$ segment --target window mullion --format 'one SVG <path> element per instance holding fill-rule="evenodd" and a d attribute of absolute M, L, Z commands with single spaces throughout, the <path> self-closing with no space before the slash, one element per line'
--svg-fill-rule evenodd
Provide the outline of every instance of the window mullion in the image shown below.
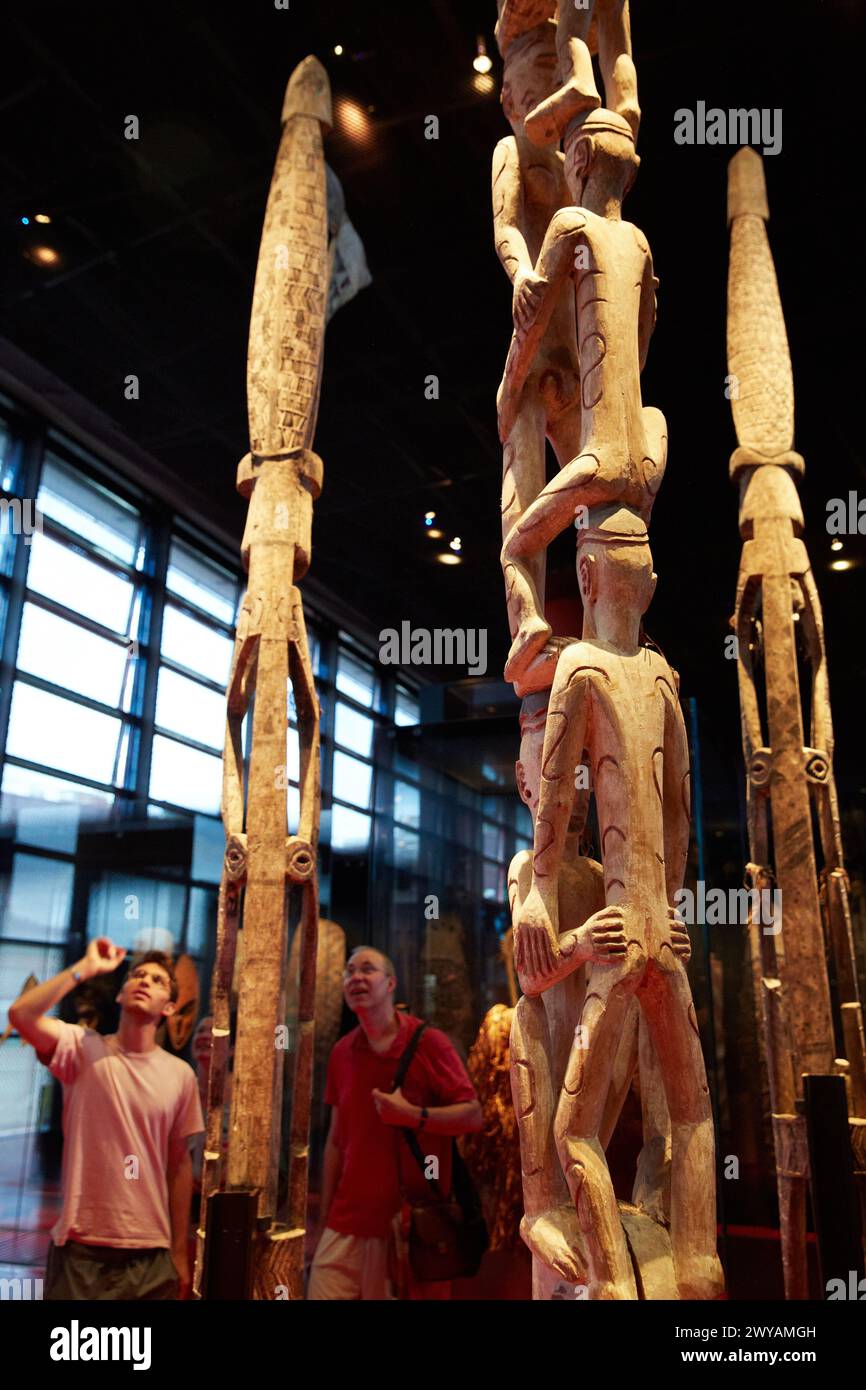
<path fill-rule="evenodd" d="M 165 600 L 165 587 L 168 568 L 171 537 L 171 519 L 168 513 L 160 512 L 152 515 L 146 531 L 146 554 L 144 570 L 151 580 L 144 588 L 142 611 L 139 622 L 140 632 L 146 624 L 147 640 L 139 644 L 139 663 L 133 693 L 132 712 L 140 716 L 137 739 L 127 761 L 126 784 L 134 790 L 136 810 L 146 816 L 152 756 L 157 691 Z"/>
<path fill-rule="evenodd" d="M 0 684 L 0 778 L 5 754 L 14 681 L 14 675 L 25 597 L 26 576 L 30 555 L 29 545 L 19 543 L 16 547 L 10 579 L 0 662 L 2 677 Z M 32 499 L 35 507 L 44 450 L 44 436 L 41 429 L 35 427 L 27 432 L 22 443 L 22 465 L 16 482 L 22 495 Z"/>

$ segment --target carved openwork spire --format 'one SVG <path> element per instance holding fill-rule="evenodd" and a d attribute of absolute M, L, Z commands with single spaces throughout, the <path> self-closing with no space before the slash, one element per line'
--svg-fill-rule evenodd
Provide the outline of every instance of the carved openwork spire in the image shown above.
<path fill-rule="evenodd" d="M 320 813 L 319 712 L 298 582 L 310 564 L 313 501 L 322 489 L 323 465 L 311 449 L 317 418 L 329 271 L 326 178 L 321 135 L 331 124 L 330 85 L 320 62 L 309 56 L 292 72 L 283 107 L 283 129 L 264 219 L 251 318 L 247 373 L 250 450 L 238 467 L 237 485 L 249 508 L 241 551 L 249 581 L 239 618 L 228 690 L 222 809 L 226 840 L 212 996 L 214 1014 L 196 1287 L 201 1292 L 207 1204 L 220 1201 L 220 1188 L 250 1197 L 249 1236 L 253 1296 L 273 1299 L 279 1286 L 292 1298 L 303 1298 L 303 1263 L 318 920 L 317 853 Z M 293 884 L 300 895 L 300 986 L 290 1135 L 281 1135 L 284 1050 L 275 1045 L 277 1027 L 284 1023 L 289 893 Z M 240 975 L 228 1157 L 223 1173 L 222 1136 L 231 993 L 243 889 L 244 968 Z M 300 815 L 297 833 L 287 836 L 287 685 L 291 681 L 297 713 L 300 750 Z M 283 1227 L 275 1222 L 278 1165 L 282 1142 L 289 1148 L 289 1222 Z M 247 794 L 245 802 L 241 727 L 255 693 Z"/>
<path fill-rule="evenodd" d="M 838 991 L 846 1056 L 841 1064 L 850 1076 L 852 1129 L 862 1206 L 866 1209 L 866 1060 L 833 765 L 833 738 L 821 605 L 803 537 L 804 520 L 796 485 L 805 463 L 793 449 L 794 402 L 792 373 L 782 307 L 765 225 L 769 217 L 762 158 L 745 147 L 729 163 L 728 381 L 738 446 L 731 458 L 730 475 L 739 488 L 742 552 L 734 612 L 747 794 L 751 882 L 758 890 L 773 886 L 782 908 L 770 931 L 753 919 L 750 934 L 757 1009 L 766 1054 L 776 1160 L 786 1297 L 808 1298 L 806 1251 L 806 1187 L 810 1165 L 804 1109 L 804 1073 L 827 1076 L 838 1069 L 824 927 L 825 923 Z M 805 730 L 798 666 L 798 637 L 811 672 L 811 728 Z M 817 846 L 813 828 L 813 808 L 821 831 Z"/>

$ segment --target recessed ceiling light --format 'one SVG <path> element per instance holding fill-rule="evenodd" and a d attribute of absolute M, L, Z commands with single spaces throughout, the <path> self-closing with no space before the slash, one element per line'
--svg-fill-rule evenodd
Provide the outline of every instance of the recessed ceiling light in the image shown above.
<path fill-rule="evenodd" d="M 843 542 L 837 537 L 832 541 L 830 546 L 831 550 L 836 551 L 840 551 L 843 547 Z"/>
<path fill-rule="evenodd" d="M 448 552 L 437 554 L 436 558 L 439 563 L 446 565 L 457 565 L 463 562 L 460 555 Z"/>
<path fill-rule="evenodd" d="M 425 534 L 430 538 L 435 540 L 444 539 L 444 532 L 438 528 L 425 528 Z"/>
<path fill-rule="evenodd" d="M 35 222 L 42 224 L 50 224 L 52 220 L 49 214 L 41 213 L 37 213 L 34 218 Z"/>
<path fill-rule="evenodd" d="M 849 559 L 842 559 L 831 562 L 830 569 L 836 571 L 845 571 L 853 568 L 853 562 Z"/>
<path fill-rule="evenodd" d="M 485 74 L 489 73 L 492 67 L 492 61 L 487 53 L 485 39 L 479 35 L 477 39 L 477 46 L 476 55 L 473 61 L 473 67 L 476 72 L 480 74 Z"/>
<path fill-rule="evenodd" d="M 60 261 L 60 257 L 57 251 L 50 247 L 43 245 L 32 247 L 28 254 L 30 259 L 42 266 L 48 267 L 58 265 Z"/>
<path fill-rule="evenodd" d="M 337 56 L 341 56 L 343 53 L 343 47 L 340 43 L 334 46 L 333 52 Z"/>
<path fill-rule="evenodd" d="M 424 517 L 425 523 L 428 527 L 432 525 L 436 517 L 436 512 L 431 510 L 426 512 Z"/>
<path fill-rule="evenodd" d="M 458 552 L 462 549 L 462 539 L 458 536 L 452 539 L 449 544 L 451 550 Z"/>

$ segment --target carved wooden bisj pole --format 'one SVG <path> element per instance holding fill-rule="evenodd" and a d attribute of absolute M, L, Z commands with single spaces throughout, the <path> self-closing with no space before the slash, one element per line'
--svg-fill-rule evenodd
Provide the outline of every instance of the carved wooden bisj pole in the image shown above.
<path fill-rule="evenodd" d="M 750 940 L 769 1075 L 786 1297 L 808 1297 L 805 1239 L 805 1192 L 809 1166 L 805 1119 L 797 1104 L 803 1100 L 803 1073 L 848 1073 L 852 1138 L 862 1171 L 866 1113 L 866 1058 L 833 764 L 833 736 L 821 607 L 803 536 L 804 520 L 796 485 L 806 465 L 793 448 L 794 398 L 786 331 L 765 224 L 769 216 L 761 156 L 746 147 L 729 164 L 728 216 L 731 232 L 728 286 L 727 351 L 731 403 L 738 445 L 731 458 L 729 475 L 739 490 L 742 550 L 735 609 L 742 733 L 747 780 L 748 827 L 753 887 L 777 887 L 782 912 L 774 922 L 751 921 Z M 835 1059 L 834 1026 L 821 906 L 839 996 L 845 1059 Z M 811 729 L 807 746 L 797 660 L 797 630 L 811 673 Z M 817 811 L 823 867 L 818 874 L 811 808 Z M 767 722 L 759 702 L 759 670 L 763 663 Z"/>
<path fill-rule="evenodd" d="M 238 466 L 237 487 L 250 504 L 241 550 L 249 582 L 239 618 L 228 690 L 222 810 L 227 842 L 220 890 L 207 1129 L 195 1287 L 200 1290 L 207 1199 L 219 1190 L 256 1192 L 260 1235 L 253 1259 L 255 1296 L 274 1299 L 278 1285 L 292 1298 L 302 1297 L 303 1250 L 312 1065 L 318 901 L 316 870 L 320 810 L 319 713 L 298 583 L 309 567 L 313 501 L 320 493 L 324 466 L 312 450 L 319 398 L 329 268 L 326 181 L 321 132 L 331 126 L 328 76 L 316 58 L 308 57 L 295 69 L 288 84 L 282 115 L 283 131 L 265 214 L 251 317 L 247 381 L 250 451 Z M 289 890 L 299 886 L 301 943 L 297 1049 L 291 1114 L 288 1223 L 279 1227 L 275 1220 L 285 1053 L 278 1040 L 284 1022 Z M 221 1143 L 229 1037 L 229 1003 L 243 891 L 243 968 L 239 989 L 227 1165 L 222 1173 Z M 300 735 L 300 817 L 297 834 L 287 835 L 287 692 L 291 680 Z M 241 725 L 255 695 L 246 808 L 244 802 Z"/>
<path fill-rule="evenodd" d="M 503 567 L 512 643 L 505 671 L 522 700 L 518 786 L 535 820 L 534 851 L 516 856 L 509 875 L 516 967 L 524 995 L 515 1011 L 511 1038 L 513 1095 L 520 1128 L 525 1214 L 520 1230 L 533 1255 L 533 1296 L 621 1299 L 713 1298 L 724 1290 L 717 1256 L 713 1127 L 707 1081 L 687 975 L 688 937 L 674 913 L 674 894 L 681 888 L 689 840 L 689 760 L 676 674 L 644 638 L 642 620 L 656 586 L 647 527 L 666 464 L 667 428 L 660 410 L 641 404 L 640 377 L 655 319 L 655 280 L 648 241 L 620 212 L 639 165 L 635 145 L 640 117 L 627 2 L 604 0 L 579 8 L 543 0 L 500 0 L 497 39 L 506 66 L 502 102 L 514 135 L 500 142 L 493 158 L 493 197 L 496 249 L 513 285 L 513 333 L 497 404 L 503 452 Z M 545 551 L 553 539 L 572 524 L 577 528 L 577 583 L 585 611 L 582 638 L 553 638 L 543 608 Z M 644 1136 L 631 1202 L 617 1204 L 604 1152 L 636 1069 L 640 1078 Z M 600 832 L 600 863 L 578 853 L 592 794 Z M 561 471 L 545 483 L 545 440 L 550 442 Z M 597 47 L 607 106 L 596 89 L 591 57 Z"/>

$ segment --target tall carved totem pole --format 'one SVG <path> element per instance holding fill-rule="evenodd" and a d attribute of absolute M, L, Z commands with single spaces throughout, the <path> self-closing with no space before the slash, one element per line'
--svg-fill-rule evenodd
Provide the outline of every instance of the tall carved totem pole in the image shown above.
<path fill-rule="evenodd" d="M 755 888 L 776 884 L 781 895 L 781 931 L 771 933 L 753 920 L 750 931 L 753 974 L 768 1069 L 787 1298 L 807 1298 L 806 1197 L 809 1166 L 803 1074 L 847 1074 L 851 1137 L 862 1202 L 866 1180 L 866 1055 L 833 766 L 833 735 L 821 605 L 804 540 L 804 518 L 796 486 L 806 470 L 803 457 L 793 451 L 794 393 L 786 330 L 765 224 L 769 216 L 761 156 L 743 148 L 729 165 L 728 216 L 731 232 L 728 286 L 727 348 L 731 403 L 738 445 L 730 460 L 730 477 L 739 490 L 742 549 L 735 610 L 742 734 L 747 783 L 750 874 Z M 807 745 L 798 666 L 798 630 L 810 679 L 811 726 Z M 837 1058 L 828 960 L 833 964 L 845 1057 Z M 823 866 L 818 872 L 813 810 Z"/>
<path fill-rule="evenodd" d="M 319 711 L 298 584 L 310 565 L 312 504 L 322 489 L 323 463 L 311 450 L 318 411 L 329 270 L 326 176 L 321 136 L 331 125 L 330 91 L 326 71 L 310 56 L 293 71 L 284 97 L 282 134 L 264 220 L 250 326 L 247 381 L 250 450 L 238 467 L 237 488 L 249 505 L 241 552 L 249 580 L 238 623 L 228 690 L 222 805 L 226 845 L 220 889 L 207 1126 L 195 1287 L 201 1291 L 207 1203 L 219 1190 L 249 1194 L 255 1200 L 257 1225 L 252 1254 L 254 1296 L 301 1298 L 318 920 L 317 851 L 320 812 Z M 289 1156 L 288 1224 L 278 1226 L 276 1214 L 285 1052 L 278 1040 L 284 1021 L 290 890 L 300 891 L 300 981 Z M 287 835 L 287 705 L 291 681 L 300 736 L 300 816 L 297 834 Z M 222 1134 L 229 1042 L 230 997 L 242 903 L 243 970 L 239 989 L 227 1162 L 223 1171 Z M 252 705 L 252 733 L 246 799 L 241 729 Z"/>
<path fill-rule="evenodd" d="M 523 994 L 514 1015 L 511 1040 L 512 1089 L 519 1122 L 525 1213 L 520 1230 L 533 1255 L 533 1296 L 602 1299 L 714 1298 L 724 1291 L 716 1247 L 714 1136 L 708 1087 L 687 973 L 688 937 L 673 913 L 674 894 L 681 888 L 689 841 L 689 757 L 675 671 L 644 639 L 642 621 L 656 587 L 647 527 L 666 464 L 667 428 L 660 410 L 642 404 L 640 378 L 654 324 L 656 284 L 650 250 L 642 231 L 622 219 L 622 203 L 637 173 L 638 98 L 627 2 L 600 0 L 583 8 L 550 0 L 499 0 L 497 39 L 505 68 L 502 103 L 513 133 L 498 144 L 492 169 L 496 250 L 513 286 L 513 333 L 497 403 L 503 454 L 503 570 L 512 643 L 505 672 L 522 701 L 518 787 L 534 819 L 534 847 L 514 859 L 508 876 L 516 965 Z M 584 611 L 582 635 L 555 639 L 544 615 L 545 555 L 551 540 L 572 525 L 576 528 L 576 580 Z M 635 1072 L 639 1073 L 644 1139 L 630 1202 L 617 1202 L 604 1153 Z M 600 863 L 578 852 L 592 797 L 598 822 Z M 596 87 L 591 56 L 597 51 L 605 102 Z M 559 467 L 546 483 L 546 441 Z"/>

